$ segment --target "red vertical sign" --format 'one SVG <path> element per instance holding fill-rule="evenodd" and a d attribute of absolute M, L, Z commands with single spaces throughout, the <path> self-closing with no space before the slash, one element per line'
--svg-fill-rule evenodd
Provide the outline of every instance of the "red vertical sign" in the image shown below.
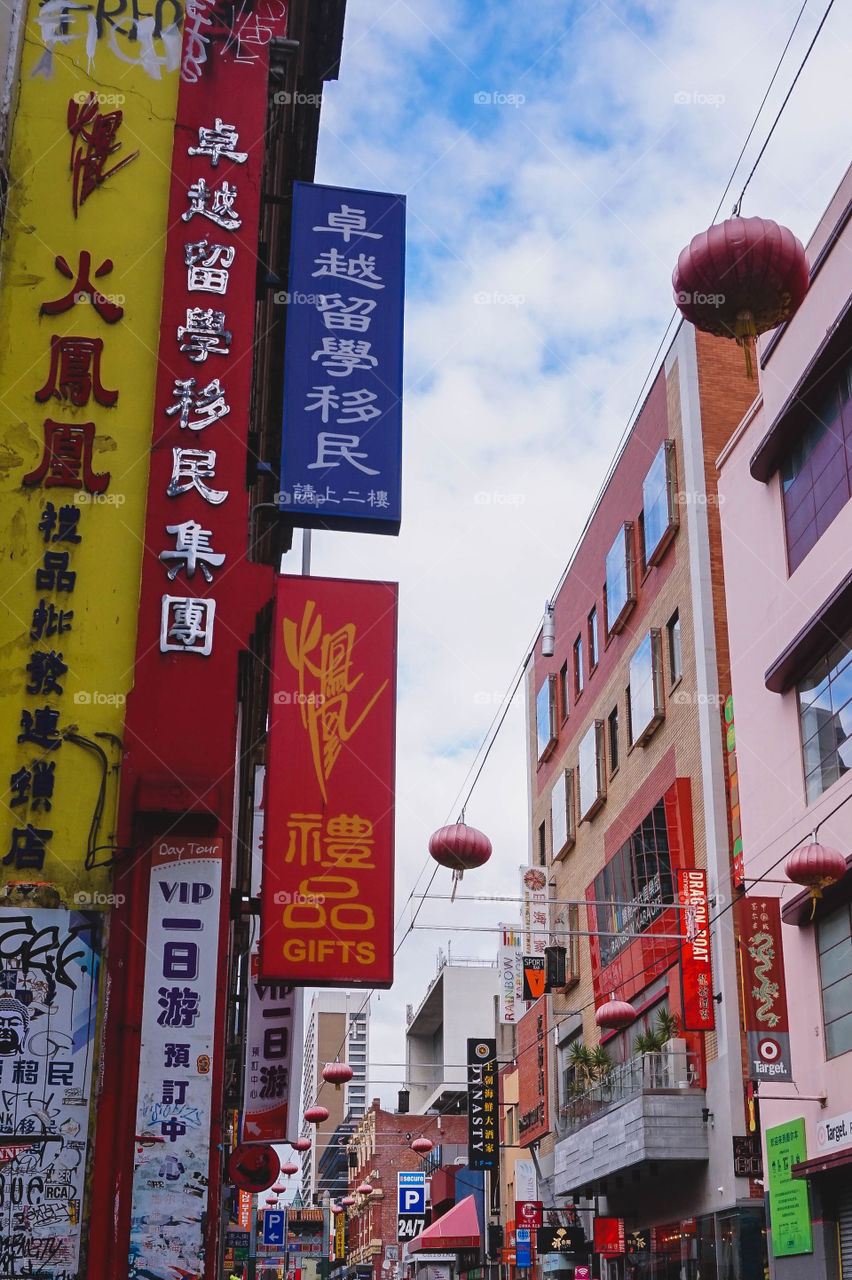
<path fill-rule="evenodd" d="M 778 899 L 746 896 L 737 900 L 734 905 L 734 917 L 738 940 L 750 1080 L 792 1080 L 789 1024 L 783 958 L 780 904 Z"/>
<path fill-rule="evenodd" d="M 683 1030 L 706 1031 L 714 1028 L 709 920 L 705 871 L 698 869 L 677 869 L 677 879 L 679 914 L 684 940 L 681 945 L 681 966 L 683 1009 Z"/>
<path fill-rule="evenodd" d="M 392 984 L 393 845 L 397 587 L 391 583 L 284 577 L 279 580 L 273 634 L 262 905 L 261 970 L 264 977 L 317 985 Z"/>

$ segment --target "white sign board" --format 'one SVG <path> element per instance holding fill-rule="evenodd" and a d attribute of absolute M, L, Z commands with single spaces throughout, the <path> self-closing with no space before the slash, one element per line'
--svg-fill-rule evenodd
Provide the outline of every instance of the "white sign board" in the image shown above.
<path fill-rule="evenodd" d="M 827 1154 L 852 1146 L 852 1112 L 848 1112 L 832 1118 L 818 1121 L 816 1126 L 817 1140 L 817 1145 L 820 1155 Z"/>

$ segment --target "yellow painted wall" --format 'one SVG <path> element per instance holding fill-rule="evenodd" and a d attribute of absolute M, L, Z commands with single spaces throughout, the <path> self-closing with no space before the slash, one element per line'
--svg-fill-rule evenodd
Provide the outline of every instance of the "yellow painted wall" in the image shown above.
<path fill-rule="evenodd" d="M 132 682 L 161 299 L 169 179 L 178 84 L 179 24 L 159 38 L 144 30 L 132 41 L 128 17 L 105 19 L 98 38 L 93 13 L 68 7 L 66 32 L 51 18 L 39 24 L 37 0 L 30 2 L 10 165 L 11 183 L 3 239 L 0 284 L 0 786 L 4 799 L 1 859 L 10 854 L 13 827 L 53 830 L 42 870 L 17 866 L 15 857 L 0 867 L 0 884 L 47 881 L 69 905 L 108 906 L 109 870 L 88 873 L 83 868 L 102 773 L 95 755 L 66 739 L 55 752 L 17 742 L 23 709 L 58 708 L 60 734 L 72 728 L 106 750 L 110 766 L 99 843 L 110 844 L 114 835 L 117 779 L 125 700 Z M 67 125 L 69 100 L 82 101 L 90 90 L 100 95 L 99 111 L 124 113 L 114 138 L 121 146 L 104 164 L 107 170 L 138 150 L 138 157 L 100 184 L 73 215 L 72 137 Z M 44 450 L 44 421 L 49 418 L 65 424 L 94 423 L 93 471 L 111 475 L 108 487 L 94 502 L 86 492 L 63 487 L 24 486 L 21 478 L 39 467 Z M 51 335 L 103 339 L 102 385 L 120 393 L 114 407 L 36 401 L 34 394 L 49 381 Z M 115 266 L 94 284 L 124 307 L 123 318 L 109 325 L 86 300 L 57 315 L 40 315 L 40 305 L 63 297 L 73 286 L 54 265 L 61 254 L 75 273 L 82 250 L 92 253 L 92 272 L 109 257 Z M 55 786 L 50 813 L 21 804 L 10 808 L 9 776 L 38 759 L 55 762 Z M 28 694 L 27 662 L 36 649 L 59 651 L 68 667 L 61 695 Z M 38 525 L 45 503 L 79 505 L 81 544 L 45 542 Z M 37 590 L 34 578 L 46 552 L 66 552 L 77 582 L 72 594 Z M 30 638 L 34 609 L 41 599 L 74 612 L 71 631 L 39 642 Z M 166 23 L 182 15 L 166 4 Z M 110 857 L 108 848 L 97 854 L 98 862 Z"/>

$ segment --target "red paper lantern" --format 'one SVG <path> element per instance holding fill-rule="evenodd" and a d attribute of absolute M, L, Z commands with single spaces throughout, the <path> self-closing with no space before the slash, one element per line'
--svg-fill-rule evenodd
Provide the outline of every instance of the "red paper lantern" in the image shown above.
<path fill-rule="evenodd" d="M 414 1139 L 411 1143 L 411 1149 L 420 1155 L 427 1155 L 433 1148 L 434 1144 L 426 1136 L 421 1136 Z"/>
<path fill-rule="evenodd" d="M 285 1184 L 276 1184 L 272 1189 L 275 1194 L 279 1195 L 283 1194 L 286 1190 Z M 281 1172 L 287 1173 L 287 1166 L 283 1166 Z"/>
<path fill-rule="evenodd" d="M 847 868 L 846 859 L 842 852 L 822 845 L 813 840 L 811 842 L 797 849 L 790 854 L 785 863 L 785 874 L 791 881 L 808 887 L 812 896 L 814 909 L 824 887 L 837 881 L 845 875 Z"/>
<path fill-rule="evenodd" d="M 343 1197 L 341 1201 L 342 1205 L 348 1208 L 355 1204 L 355 1196 L 348 1195 Z"/>
<path fill-rule="evenodd" d="M 676 304 L 686 320 L 707 333 L 735 339 L 745 350 L 747 373 L 751 376 L 750 340 L 789 319 L 797 311 L 809 287 L 809 270 L 804 248 L 790 230 L 768 219 L 735 217 L 713 226 L 693 238 L 680 254 L 672 279 Z"/>
<path fill-rule="evenodd" d="M 366 1196 L 370 1195 L 375 1190 L 369 1182 L 365 1181 L 358 1185 L 357 1190 L 358 1195 Z"/>
<path fill-rule="evenodd" d="M 328 1109 L 320 1105 L 313 1105 L 304 1112 L 304 1119 L 313 1124 L 317 1125 L 328 1119 L 329 1115 Z"/>
<path fill-rule="evenodd" d="M 333 1083 L 336 1090 L 340 1089 L 341 1085 L 349 1081 L 353 1075 L 353 1069 L 346 1063 L 335 1061 L 336 1062 L 326 1064 L 323 1069 L 322 1076 L 326 1082 Z"/>
<path fill-rule="evenodd" d="M 458 823 L 438 829 L 430 838 L 428 847 L 431 855 L 438 863 L 451 869 L 459 876 L 465 871 L 479 867 L 489 860 L 492 852 L 491 842 L 484 833 L 463 823 Z"/>
<path fill-rule="evenodd" d="M 300 1170 L 298 1165 L 293 1162 L 289 1162 L 281 1166 L 281 1173 L 288 1177 L 299 1172 Z"/>
<path fill-rule="evenodd" d="M 270 1196 L 265 1198 L 265 1203 L 270 1206 L 274 1206 L 277 1205 L 277 1197 L 273 1196 Z"/>
<path fill-rule="evenodd" d="M 298 1152 L 304 1152 L 310 1149 L 311 1145 L 311 1140 L 307 1137 L 299 1137 L 291 1142 L 290 1145 L 292 1149 Z"/>
<path fill-rule="evenodd" d="M 601 1028 L 612 1029 L 622 1029 L 632 1023 L 637 1016 L 635 1008 L 630 1003 L 619 1000 L 611 999 L 596 1010 L 595 1017 L 596 1024 Z"/>

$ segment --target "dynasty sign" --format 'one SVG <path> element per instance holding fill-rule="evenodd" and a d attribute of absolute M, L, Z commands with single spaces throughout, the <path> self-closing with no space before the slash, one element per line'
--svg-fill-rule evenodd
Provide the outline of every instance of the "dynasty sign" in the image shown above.
<path fill-rule="evenodd" d="M 496 1039 L 485 1040 L 470 1038 L 467 1042 L 468 1084 L 468 1129 L 469 1165 L 471 1169 L 496 1171 L 499 1164 L 499 1144 L 497 1120 L 498 1112 L 497 1102 L 498 1098 L 496 1050 Z"/>

